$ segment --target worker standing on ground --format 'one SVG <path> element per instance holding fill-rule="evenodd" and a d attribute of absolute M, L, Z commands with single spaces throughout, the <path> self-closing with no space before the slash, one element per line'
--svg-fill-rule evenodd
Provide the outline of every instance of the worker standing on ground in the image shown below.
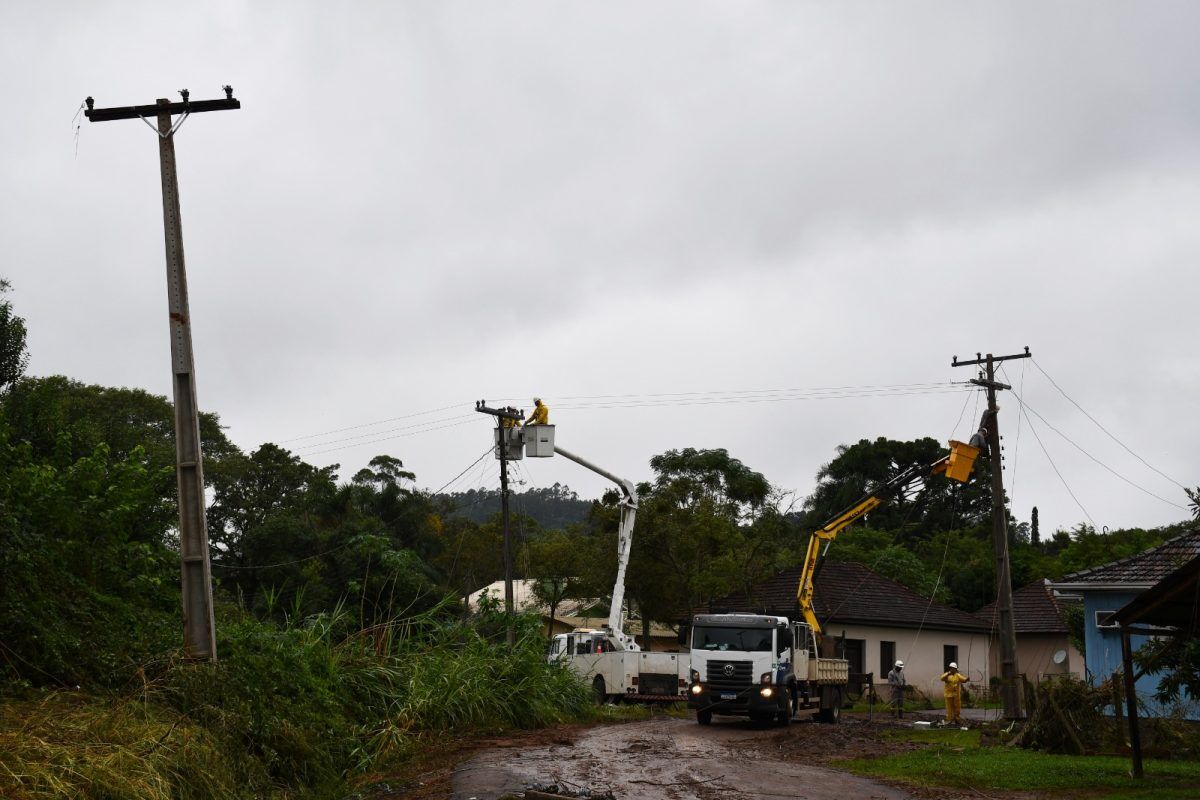
<path fill-rule="evenodd" d="M 903 717 L 906 683 L 906 678 L 903 671 L 904 665 L 903 661 L 897 660 L 893 668 L 887 675 L 887 681 L 889 685 L 891 704 L 893 708 L 893 713 L 898 719 Z"/>
<path fill-rule="evenodd" d="M 535 407 L 531 412 L 525 424 L 528 425 L 549 425 L 548 418 L 549 411 L 540 398 L 534 398 Z"/>
<path fill-rule="evenodd" d="M 968 682 L 968 677 L 958 672 L 956 662 L 951 662 L 948 666 L 948 670 L 939 677 L 945 684 L 944 693 L 946 717 L 945 724 L 961 724 L 961 684 Z"/>

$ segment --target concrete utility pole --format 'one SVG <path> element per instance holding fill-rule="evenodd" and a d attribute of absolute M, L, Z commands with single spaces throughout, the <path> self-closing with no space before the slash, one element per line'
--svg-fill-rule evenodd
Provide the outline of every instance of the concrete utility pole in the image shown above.
<path fill-rule="evenodd" d="M 183 101 L 176 104 L 161 98 L 154 105 L 101 109 L 94 108 L 93 98 L 87 97 L 85 114 L 91 122 L 157 117 L 166 255 L 169 320 L 172 362 L 180 526 L 181 572 L 185 655 L 190 658 L 217 660 L 201 447 L 178 187 L 174 148 L 174 134 L 189 114 L 210 111 L 240 109 L 240 102 L 232 97 L 232 87 L 225 86 L 226 99 L 190 102 L 188 90 L 181 90 Z M 173 126 L 172 114 L 181 116 Z"/>
<path fill-rule="evenodd" d="M 513 568 L 509 521 L 508 486 L 507 464 L 508 460 L 508 443 L 504 431 L 517 429 L 515 424 L 524 420 L 524 414 L 512 408 L 498 409 L 488 408 L 482 400 L 477 403 L 475 410 L 481 413 L 486 413 L 497 417 L 496 437 L 497 455 L 501 465 L 501 498 L 505 595 L 505 608 L 507 620 L 506 641 L 511 648 L 515 643 L 515 630 L 513 624 L 514 607 L 513 584 Z M 504 425 L 505 420 L 515 421 L 510 427 Z"/>
<path fill-rule="evenodd" d="M 960 361 L 954 355 L 952 367 L 986 364 L 986 379 L 972 379 L 971 383 L 987 388 L 988 414 L 987 438 L 991 459 L 993 542 L 996 570 L 1002 698 L 1004 715 L 1008 720 L 1024 717 L 1021 708 L 1021 688 L 1018 682 L 1019 675 L 1012 604 L 1012 586 L 1008 544 L 1007 515 L 1004 503 L 1003 470 L 998 421 L 997 389 L 1012 389 L 1009 385 L 995 382 L 995 364 L 1002 361 L 1031 357 L 1028 346 L 1022 354 L 995 357 L 991 354 L 984 356 L 978 353 L 976 360 Z"/>

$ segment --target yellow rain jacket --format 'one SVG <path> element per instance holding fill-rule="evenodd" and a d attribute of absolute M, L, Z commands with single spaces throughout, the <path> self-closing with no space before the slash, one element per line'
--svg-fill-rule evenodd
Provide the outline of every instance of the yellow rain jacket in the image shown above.
<path fill-rule="evenodd" d="M 544 404 L 538 404 L 532 411 L 526 424 L 531 425 L 548 425 L 548 407 Z"/>

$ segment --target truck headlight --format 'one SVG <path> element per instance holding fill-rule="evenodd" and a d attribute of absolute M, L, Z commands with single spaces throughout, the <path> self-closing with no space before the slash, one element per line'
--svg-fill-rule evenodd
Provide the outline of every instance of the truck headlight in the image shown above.
<path fill-rule="evenodd" d="M 693 695 L 697 695 L 701 693 L 703 689 L 702 685 L 698 683 L 694 683 L 691 687 L 690 690 Z"/>
<path fill-rule="evenodd" d="M 769 698 L 773 696 L 773 689 L 769 686 L 764 686 L 760 691 L 760 695 L 764 698 Z"/>
<path fill-rule="evenodd" d="M 772 684 L 773 680 L 773 672 L 764 672 L 760 677 L 760 683 L 765 686 Z"/>

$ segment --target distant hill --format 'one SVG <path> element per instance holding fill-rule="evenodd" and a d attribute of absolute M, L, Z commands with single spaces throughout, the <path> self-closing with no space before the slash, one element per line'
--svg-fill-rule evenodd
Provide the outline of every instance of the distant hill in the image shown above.
<path fill-rule="evenodd" d="M 573 523 L 585 523 L 593 501 L 582 499 L 567 486 L 555 482 L 552 487 L 531 489 L 523 492 L 510 491 L 510 512 L 522 513 L 534 519 L 542 528 L 559 529 Z M 500 510 L 500 489 L 490 489 L 435 495 L 434 500 L 446 500 L 453 504 L 454 510 L 450 516 L 464 517 L 481 523 Z"/>

